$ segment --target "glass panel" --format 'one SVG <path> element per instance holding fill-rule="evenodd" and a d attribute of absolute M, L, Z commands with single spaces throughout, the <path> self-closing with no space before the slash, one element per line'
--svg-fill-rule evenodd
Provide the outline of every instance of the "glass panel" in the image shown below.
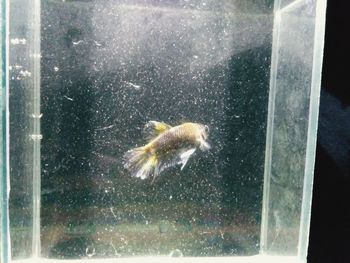
<path fill-rule="evenodd" d="M 228 1 L 223 4 L 212 1 L 183 2 L 105 1 L 71 2 L 45 1 L 42 6 L 42 161 L 42 256 L 53 258 L 111 257 L 142 255 L 181 255 L 188 256 L 251 255 L 259 253 L 259 243 L 267 105 L 270 65 L 272 22 L 271 8 L 266 7 L 264 13 L 242 13 Z M 164 170 L 156 180 L 132 178 L 122 166 L 124 152 L 148 142 L 142 136 L 143 125 L 152 120 L 162 121 L 174 126 L 187 122 L 198 122 L 209 126 L 210 150 L 206 152 L 196 151 L 182 171 L 177 166 Z"/>
<path fill-rule="evenodd" d="M 8 237 L 8 227 L 7 229 L 8 222 L 7 218 L 8 210 L 7 204 L 8 200 L 7 189 L 6 162 L 6 114 L 5 116 L 6 108 L 6 43 L 6 30 L 5 1 L 0 1 L 0 68 L 0 124 L 0 190 L 0 205 L 1 203 L 0 212 L 0 262 L 5 262 L 8 257 L 7 251 Z"/>
<path fill-rule="evenodd" d="M 38 94 L 40 74 L 40 40 L 39 36 L 40 30 L 40 23 L 37 22 L 40 17 L 38 6 L 39 1 L 13 0 L 10 5 L 10 54 L 9 58 L 10 78 L 10 131 L 11 135 L 10 148 L 10 168 L 11 178 L 10 211 L 12 253 L 14 258 L 25 258 L 34 254 L 38 254 L 37 250 L 39 237 L 38 236 L 38 228 L 40 223 L 38 213 L 40 208 L 38 203 L 40 200 L 40 186 L 37 184 L 40 179 L 40 170 L 38 170 L 38 161 L 40 158 L 38 151 L 40 140 L 40 131 L 38 131 L 38 124 L 40 120 L 40 116 Z"/>
<path fill-rule="evenodd" d="M 9 154 L 11 179 L 10 214 L 12 254 L 14 259 L 37 257 L 53 259 L 94 259 L 139 256 L 207 256 L 243 256 L 260 255 L 255 257 L 235 257 L 235 260 L 264 260 L 261 254 L 292 255 L 289 261 L 305 260 L 309 217 L 321 61 L 322 55 L 325 1 L 300 0 L 296 1 L 249 0 L 219 1 L 93 0 L 78 1 L 46 0 L 12 0 L 10 8 L 10 123 L 11 141 Z M 279 257 L 268 262 L 281 262 Z"/>
<path fill-rule="evenodd" d="M 300 227 L 304 228 L 304 224 L 309 225 L 309 217 L 306 222 L 301 216 L 308 216 L 301 214 L 302 206 L 310 212 L 310 205 L 312 177 L 316 136 L 317 114 L 320 81 L 322 52 L 323 40 L 325 1 L 319 1 L 317 6 L 314 1 L 304 0 L 306 1 L 296 1 L 276 11 L 274 29 L 274 34 L 270 102 L 270 124 L 267 145 L 267 154 L 265 190 L 265 201 L 264 205 L 266 210 L 262 233 L 262 248 L 265 253 L 272 254 L 295 255 L 299 252 L 306 256 L 307 241 L 300 240 L 299 231 Z M 303 242 L 305 248 L 300 252 L 299 242 Z M 319 19 L 315 20 L 317 14 Z"/>

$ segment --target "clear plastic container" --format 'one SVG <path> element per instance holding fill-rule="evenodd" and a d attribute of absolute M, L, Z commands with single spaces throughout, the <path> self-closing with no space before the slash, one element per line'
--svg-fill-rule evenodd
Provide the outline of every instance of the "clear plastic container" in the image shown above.
<path fill-rule="evenodd" d="M 326 0 L 320 0 L 247 0 L 220 1 L 208 0 L 107 0 L 47 0 L 2 0 L 1 5 L 2 18 L 1 37 L 1 134 L 1 262 L 18 261 L 25 262 L 87 260 L 94 262 L 149 262 L 205 262 L 215 260 L 225 262 L 305 262 L 308 242 L 320 81 L 322 61 Z M 188 122 L 201 123 L 209 128 L 207 143 L 211 146 L 209 150 L 196 149 L 182 169 L 177 165 L 170 165 L 155 178 L 140 179 L 132 176 L 123 163 L 123 156 L 128 150 L 145 145 L 149 140 L 143 136 L 143 127 L 150 121 L 159 121 L 175 126 Z"/>

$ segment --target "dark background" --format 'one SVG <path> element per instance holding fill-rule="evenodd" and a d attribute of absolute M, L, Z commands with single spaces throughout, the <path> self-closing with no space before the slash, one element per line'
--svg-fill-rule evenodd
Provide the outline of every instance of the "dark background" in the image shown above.
<path fill-rule="evenodd" d="M 327 8 L 325 45 L 319 122 L 313 196 L 308 263 L 333 262 L 350 263 L 350 217 L 349 213 L 350 203 L 350 131 L 350 98 L 348 90 L 349 86 L 349 65 L 345 63 L 349 48 L 348 29 L 349 22 L 346 5 L 347 0 L 329 0 Z"/>

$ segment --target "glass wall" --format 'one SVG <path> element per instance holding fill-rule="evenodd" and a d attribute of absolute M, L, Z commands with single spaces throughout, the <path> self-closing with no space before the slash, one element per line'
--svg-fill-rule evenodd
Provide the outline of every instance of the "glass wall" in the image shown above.
<path fill-rule="evenodd" d="M 12 254 L 14 258 L 25 258 L 37 253 L 38 241 L 39 211 L 38 203 L 40 198 L 40 168 L 38 171 L 38 163 L 40 163 L 40 155 L 38 151 L 40 140 L 40 131 L 38 131 L 38 124 L 40 120 L 38 92 L 40 88 L 40 11 L 39 7 L 40 1 L 23 1 L 15 0 L 10 2 L 10 13 L 9 22 L 10 26 L 9 53 L 9 89 L 10 135 L 10 145 L 9 149 L 10 161 L 10 180 L 11 184 L 10 201 L 10 215 Z"/>
<path fill-rule="evenodd" d="M 221 256 L 284 255 L 305 257 L 309 217 L 320 74 L 323 40 L 325 1 L 273 1 L 155 0 L 91 0 L 87 1 L 37 0 L 10 0 L 9 77 L 10 148 L 8 153 L 11 183 L 10 208 L 12 259 L 35 257 L 58 259 L 113 258 L 142 256 L 205 257 Z M 153 126 L 153 137 L 148 136 Z"/>
<path fill-rule="evenodd" d="M 317 1 L 317 5 L 312 1 L 302 0 L 300 1 L 281 1 L 277 3 L 274 22 L 274 30 L 273 53 L 271 73 L 269 109 L 270 113 L 269 120 L 269 129 L 267 139 L 265 174 L 265 215 L 262 232 L 263 251 L 270 254 L 281 254 L 293 255 L 299 252 L 306 258 L 308 231 L 310 216 L 312 177 L 314 162 L 314 152 L 316 140 L 316 130 L 322 56 L 325 2 Z M 302 249 L 299 242 L 303 242 Z"/>
<path fill-rule="evenodd" d="M 7 52 L 8 48 L 7 43 L 7 34 L 8 30 L 7 25 L 7 8 L 6 1 L 0 1 L 0 205 L 1 203 L 0 212 L 0 262 L 7 262 L 10 257 L 9 230 L 9 212 L 8 208 L 9 192 L 9 184 L 8 161 L 7 155 L 8 139 L 7 111 L 8 97 L 7 99 L 8 89 L 7 91 L 8 84 L 7 80 L 8 76 L 7 59 Z"/>

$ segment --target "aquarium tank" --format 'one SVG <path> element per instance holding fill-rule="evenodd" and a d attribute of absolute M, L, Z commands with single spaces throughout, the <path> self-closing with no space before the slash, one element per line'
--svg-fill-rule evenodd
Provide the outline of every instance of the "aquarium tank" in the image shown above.
<path fill-rule="evenodd" d="M 324 33 L 326 0 L 10 0 L 0 0 L 1 19 L 0 138 L 1 263 L 23 262 L 204 262 L 305 262 L 307 253 Z"/>

